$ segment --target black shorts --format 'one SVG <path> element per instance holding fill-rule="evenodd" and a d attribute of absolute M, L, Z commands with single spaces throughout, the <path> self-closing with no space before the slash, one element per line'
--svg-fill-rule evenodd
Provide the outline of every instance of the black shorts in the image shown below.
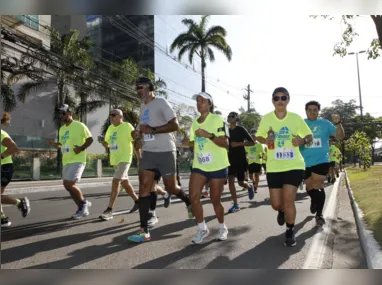
<path fill-rule="evenodd" d="M 260 173 L 261 171 L 261 167 L 262 165 L 257 163 L 253 163 L 248 165 L 248 170 L 250 174 L 256 173 Z"/>
<path fill-rule="evenodd" d="M 318 175 L 325 176 L 327 175 L 329 171 L 330 165 L 329 163 L 320 163 L 322 164 L 315 165 L 311 167 L 307 167 L 305 171 L 305 180 L 307 180 L 310 176 L 311 178 L 312 173 L 314 173 Z"/>
<path fill-rule="evenodd" d="M 268 186 L 270 189 L 273 188 L 283 188 L 283 185 L 287 184 L 290 185 L 297 187 L 301 184 L 304 177 L 304 170 L 290 170 L 290 171 L 271 173 L 267 172 L 266 176 L 267 178 Z"/>
<path fill-rule="evenodd" d="M 158 184 L 162 176 L 161 175 L 161 174 L 158 169 L 147 169 L 147 170 L 155 173 L 154 180 L 154 182 L 155 180 Z"/>
<path fill-rule="evenodd" d="M 228 175 L 231 176 L 236 176 L 239 183 L 240 182 L 245 180 L 245 174 L 247 170 L 248 166 L 248 164 L 246 160 L 239 160 L 235 161 L 230 161 L 230 165 L 228 169 Z"/>
<path fill-rule="evenodd" d="M 331 161 L 330 163 L 330 167 L 335 167 L 336 166 L 336 162 L 335 161 Z"/>
<path fill-rule="evenodd" d="M 13 168 L 13 164 L 3 164 L 5 165 L 1 165 L 1 187 L 5 187 L 11 182 L 13 175 L 14 171 Z"/>

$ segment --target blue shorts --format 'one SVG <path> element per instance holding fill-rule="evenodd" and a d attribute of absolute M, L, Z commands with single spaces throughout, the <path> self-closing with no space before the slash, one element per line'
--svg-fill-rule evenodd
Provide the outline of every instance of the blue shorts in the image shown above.
<path fill-rule="evenodd" d="M 206 177 L 208 182 L 211 179 L 226 179 L 228 176 L 228 167 L 220 170 L 209 172 L 207 172 L 197 168 L 193 168 L 192 171 L 192 173 L 198 173 Z"/>

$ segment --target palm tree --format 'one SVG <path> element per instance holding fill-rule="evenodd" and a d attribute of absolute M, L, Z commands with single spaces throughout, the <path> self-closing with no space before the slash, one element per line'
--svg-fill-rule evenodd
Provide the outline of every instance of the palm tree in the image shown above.
<path fill-rule="evenodd" d="M 205 70 L 207 61 L 214 62 L 215 58 L 214 51 L 211 49 L 214 48 L 223 53 L 230 62 L 232 58 L 232 51 L 230 46 L 226 42 L 227 31 L 221 26 L 213 26 L 207 29 L 209 15 L 202 16 L 202 17 L 198 25 L 194 20 L 185 18 L 181 22 L 188 27 L 188 31 L 180 34 L 174 40 L 170 47 L 172 53 L 175 49 L 179 49 L 178 60 L 181 60 L 182 56 L 187 52 L 189 52 L 189 56 L 188 58 L 191 65 L 193 63 L 193 59 L 195 54 L 201 58 L 202 84 L 202 92 L 205 92 Z"/>
<path fill-rule="evenodd" d="M 168 94 L 166 90 L 164 89 L 167 89 L 167 85 L 165 81 L 163 79 L 159 78 L 157 79 L 159 80 L 155 80 L 154 83 L 155 93 L 167 99 L 168 98 Z"/>

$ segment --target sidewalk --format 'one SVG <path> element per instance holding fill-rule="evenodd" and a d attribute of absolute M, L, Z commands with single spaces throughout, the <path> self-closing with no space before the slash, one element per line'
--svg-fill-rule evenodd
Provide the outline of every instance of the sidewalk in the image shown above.
<path fill-rule="evenodd" d="M 332 225 L 332 230 L 334 235 L 333 244 L 333 254 L 332 269 L 367 269 L 367 265 L 365 255 L 362 248 L 359 235 L 358 234 L 356 222 L 347 190 L 345 182 L 346 177 L 343 180 L 339 190 L 336 215 Z"/>

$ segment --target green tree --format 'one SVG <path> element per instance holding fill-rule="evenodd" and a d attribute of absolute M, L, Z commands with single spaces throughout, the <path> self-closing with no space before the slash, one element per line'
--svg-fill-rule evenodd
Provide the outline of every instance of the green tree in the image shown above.
<path fill-rule="evenodd" d="M 371 160 L 371 146 L 369 142 L 369 138 L 367 136 L 365 132 L 357 130 L 346 142 L 346 148 L 358 155 L 362 162 L 364 166 L 364 169 L 366 169 L 370 166 Z"/>
<path fill-rule="evenodd" d="M 356 22 L 359 15 L 341 15 L 341 22 L 346 26 L 341 37 L 341 41 L 335 43 L 334 48 L 334 55 L 339 55 L 343 57 L 347 55 L 347 50 L 353 42 L 355 37 L 359 35 L 356 31 Z M 380 56 L 379 52 L 382 46 L 382 15 L 370 15 L 371 19 L 374 23 L 376 28 L 377 33 L 377 37 L 371 41 L 370 46 L 367 51 L 368 55 L 368 59 L 375 59 Z M 336 18 L 336 17 L 328 15 L 322 15 L 321 18 L 332 20 Z M 316 18 L 320 16 L 310 16 Z"/>
<path fill-rule="evenodd" d="M 188 51 L 188 58 L 191 65 L 195 55 L 199 56 L 201 58 L 202 92 L 205 92 L 205 69 L 207 65 L 207 61 L 214 62 L 215 60 L 215 55 L 212 48 L 216 49 L 224 54 L 230 62 L 232 58 L 232 52 L 231 47 L 227 44 L 226 39 L 227 31 L 221 26 L 214 26 L 207 28 L 209 17 L 208 15 L 204 15 L 198 24 L 194 20 L 185 18 L 181 21 L 188 29 L 186 32 L 182 33 L 176 37 L 170 47 L 172 53 L 175 49 L 179 49 L 178 56 L 178 60 L 180 61 L 183 55 Z"/>
<path fill-rule="evenodd" d="M 179 131 L 177 131 L 176 135 L 179 139 L 179 137 L 189 136 L 189 131 L 191 128 L 193 121 L 198 115 L 198 113 L 195 107 L 181 103 L 183 104 L 176 105 L 174 108 L 179 124 Z"/>
<path fill-rule="evenodd" d="M 249 112 L 244 109 L 245 108 L 240 108 L 239 110 L 240 114 L 239 114 L 243 127 L 247 129 L 249 133 L 254 133 L 257 129 L 261 120 L 261 116 L 253 107 Z"/>

